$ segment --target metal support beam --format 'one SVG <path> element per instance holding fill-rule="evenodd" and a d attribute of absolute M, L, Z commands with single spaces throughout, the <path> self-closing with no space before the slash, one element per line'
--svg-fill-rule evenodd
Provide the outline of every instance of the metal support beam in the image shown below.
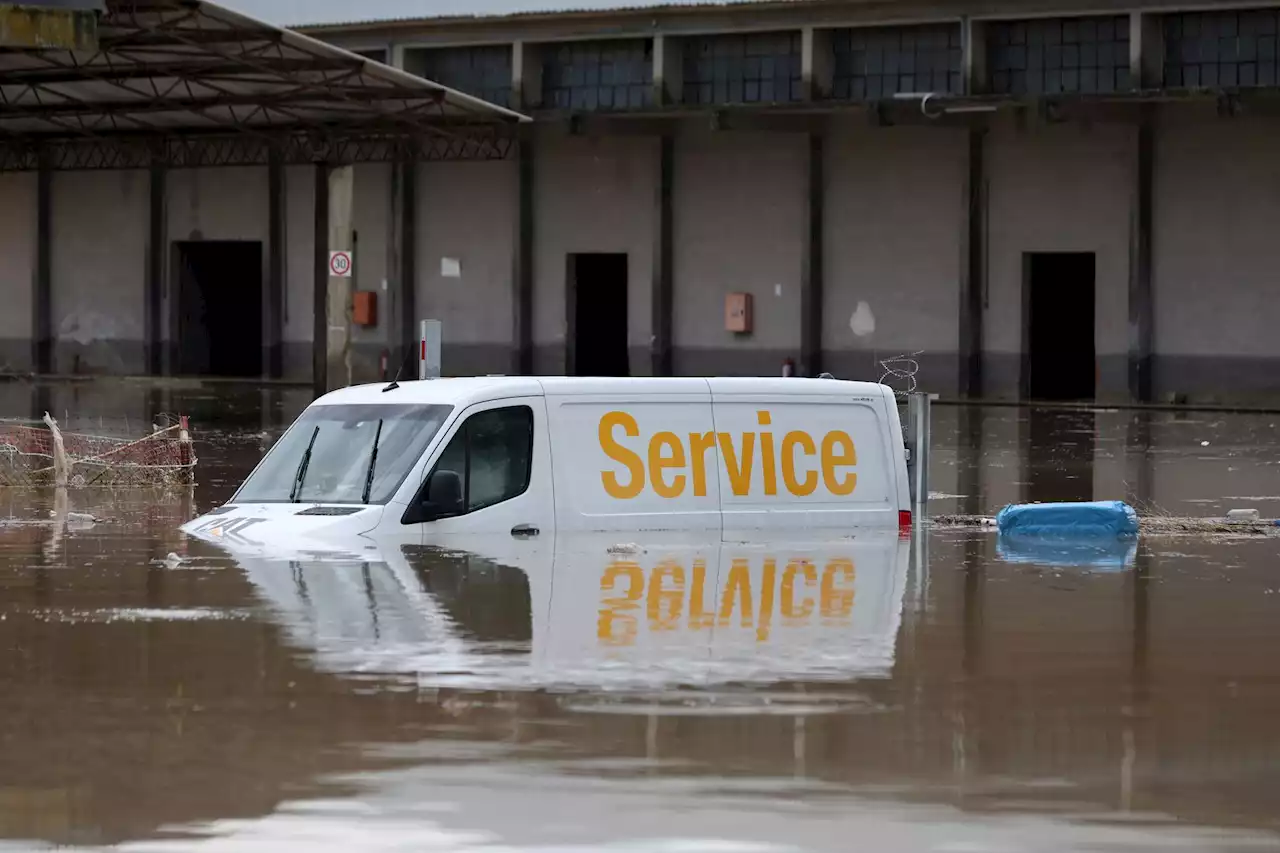
<path fill-rule="evenodd" d="M 148 376 L 160 376 L 164 373 L 163 345 L 163 303 L 166 251 L 166 201 L 167 169 L 163 164 L 153 163 L 149 175 L 149 190 L 146 297 L 145 308 L 145 325 L 146 361 Z"/>
<path fill-rule="evenodd" d="M 417 341 L 417 332 L 414 327 L 417 314 L 417 214 L 419 183 L 417 163 L 411 159 L 401 164 L 401 228 L 400 251 L 400 336 L 403 347 L 394 367 L 388 367 L 393 371 L 414 347 Z"/>
<path fill-rule="evenodd" d="M 1136 142 L 1134 202 L 1131 232 L 1129 298 L 1129 393 L 1132 400 L 1139 402 L 1152 402 L 1154 388 L 1152 362 L 1154 345 L 1154 318 L 1152 268 L 1153 195 L 1154 181 L 1154 133 L 1150 111 L 1146 111 L 1137 129 Z"/>
<path fill-rule="evenodd" d="M 962 279 L 962 291 L 960 303 L 959 358 L 959 390 L 961 395 L 979 399 L 983 393 L 984 297 L 986 277 L 986 184 L 985 161 L 986 129 L 976 128 L 969 132 L 968 150 L 966 224 L 966 256 Z"/>
<path fill-rule="evenodd" d="M 313 392 L 317 398 L 327 392 L 327 344 L 328 328 L 326 308 L 328 297 L 329 180 L 329 165 L 320 163 L 315 166 L 314 179 L 313 280 Z"/>
<path fill-rule="evenodd" d="M 652 349 L 651 370 L 653 376 L 670 376 L 674 373 L 673 344 L 674 282 L 673 207 L 672 200 L 674 176 L 674 139 L 670 134 L 665 134 L 658 139 L 658 182 L 655 198 L 655 217 L 652 297 Z"/>
<path fill-rule="evenodd" d="M 345 277 L 331 274 L 326 253 L 327 297 L 325 308 L 327 328 L 327 357 L 326 392 L 350 386 L 354 382 L 352 354 L 353 342 L 352 323 L 354 276 Z M 356 224 L 354 220 L 354 167 L 347 165 L 331 169 L 329 173 L 328 251 L 350 251 L 354 268 L 358 269 L 361 262 L 356 249 Z"/>
<path fill-rule="evenodd" d="M 517 160 L 517 207 L 513 281 L 514 348 L 513 357 L 513 372 L 520 375 L 533 374 L 533 315 L 534 277 L 534 145 L 531 132 L 519 142 Z"/>
<path fill-rule="evenodd" d="M 37 375 L 53 373 L 53 344 L 52 239 L 52 168 L 47 156 L 41 156 L 37 174 L 36 205 L 36 257 L 32 306 L 32 369 Z"/>
<path fill-rule="evenodd" d="M 819 132 L 812 132 L 808 136 L 805 224 L 805 232 L 802 249 L 800 356 L 799 376 L 818 376 L 822 371 L 822 317 L 824 270 L 825 145 L 824 136 Z"/>
<path fill-rule="evenodd" d="M 264 311 L 264 372 L 270 378 L 281 378 L 283 374 L 283 350 L 286 234 L 285 191 L 285 177 L 283 160 L 279 152 L 273 152 L 268 164 L 268 264 Z"/>

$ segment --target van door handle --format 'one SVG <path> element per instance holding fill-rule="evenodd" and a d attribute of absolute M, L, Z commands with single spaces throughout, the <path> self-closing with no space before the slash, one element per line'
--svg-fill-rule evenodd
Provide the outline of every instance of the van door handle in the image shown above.
<path fill-rule="evenodd" d="M 517 537 L 537 536 L 540 532 L 538 528 L 528 524 L 518 524 L 511 529 L 511 536 Z"/>

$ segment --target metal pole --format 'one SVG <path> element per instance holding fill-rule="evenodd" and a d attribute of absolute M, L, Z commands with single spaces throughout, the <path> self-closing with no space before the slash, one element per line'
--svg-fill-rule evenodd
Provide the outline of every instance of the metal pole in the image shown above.
<path fill-rule="evenodd" d="M 440 378 L 442 366 L 441 352 L 442 336 L 442 323 L 438 320 L 422 320 L 420 326 L 419 359 L 419 380 Z"/>
<path fill-rule="evenodd" d="M 909 466 L 910 488 L 915 515 L 922 516 L 928 502 L 931 429 L 931 399 L 928 393 L 914 392 L 908 395 L 908 444 L 910 452 Z"/>

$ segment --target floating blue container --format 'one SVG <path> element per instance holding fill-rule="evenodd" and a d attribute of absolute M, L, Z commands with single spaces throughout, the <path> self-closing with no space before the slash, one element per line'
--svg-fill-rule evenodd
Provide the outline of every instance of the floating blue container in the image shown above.
<path fill-rule="evenodd" d="M 1122 501 L 1027 504 L 1006 506 L 996 517 L 997 529 L 1002 536 L 1031 537 L 1050 537 L 1058 539 L 1118 539 L 1136 536 L 1139 530 L 1138 517 L 1135 511 Z"/>

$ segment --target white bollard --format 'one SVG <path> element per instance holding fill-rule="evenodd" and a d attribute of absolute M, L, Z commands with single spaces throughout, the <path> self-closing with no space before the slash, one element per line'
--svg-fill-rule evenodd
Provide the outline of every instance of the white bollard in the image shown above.
<path fill-rule="evenodd" d="M 422 320 L 420 326 L 419 367 L 419 380 L 440 378 L 442 366 L 441 355 L 442 331 L 442 323 L 438 320 Z"/>

